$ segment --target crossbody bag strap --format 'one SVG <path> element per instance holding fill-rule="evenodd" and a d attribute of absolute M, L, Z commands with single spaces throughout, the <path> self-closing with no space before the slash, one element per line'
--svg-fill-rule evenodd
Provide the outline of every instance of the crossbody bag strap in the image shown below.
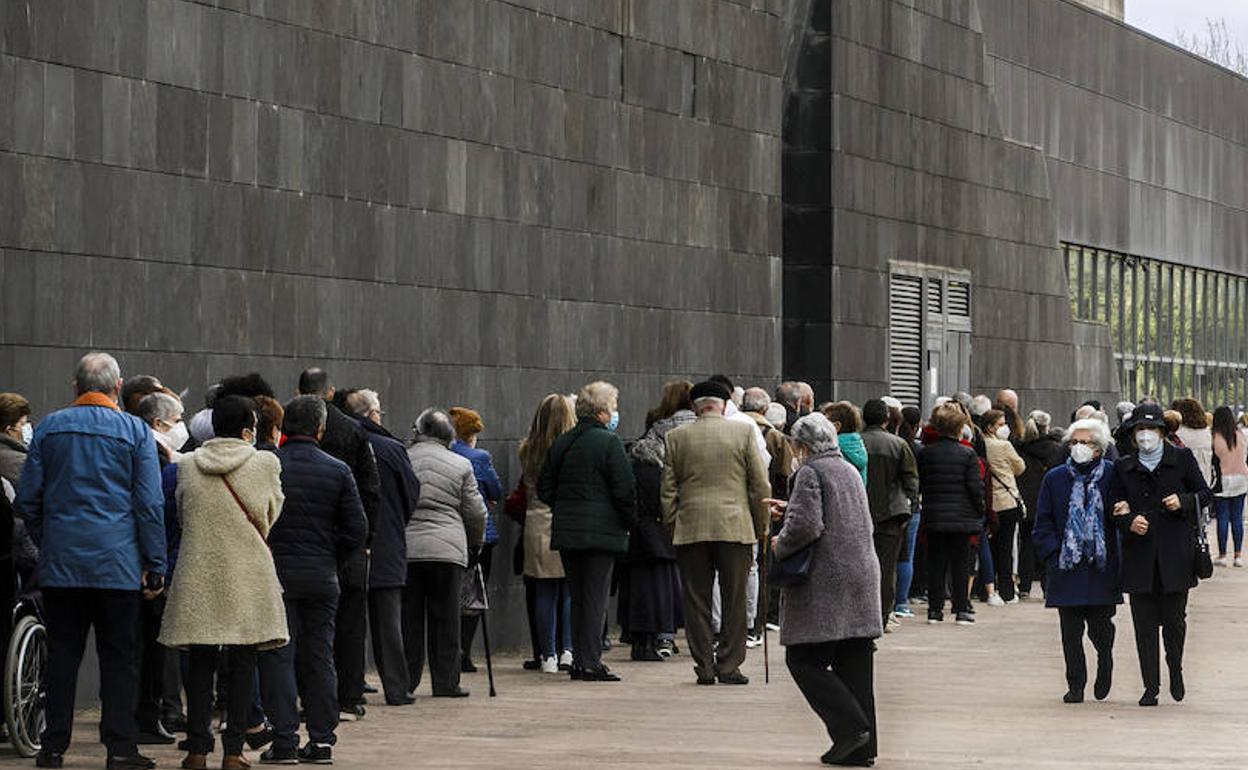
<path fill-rule="evenodd" d="M 245 518 L 252 526 L 263 541 L 267 544 L 267 540 L 260 526 L 250 514 L 245 505 L 226 476 L 222 474 L 221 478 Z"/>
<path fill-rule="evenodd" d="M 1026 512 L 1026 506 L 1017 494 L 1012 491 L 1007 483 L 1000 478 L 994 470 L 993 471 L 989 465 L 990 473 L 994 480 L 1002 486 L 1002 487 L 1014 501 L 1021 512 Z"/>

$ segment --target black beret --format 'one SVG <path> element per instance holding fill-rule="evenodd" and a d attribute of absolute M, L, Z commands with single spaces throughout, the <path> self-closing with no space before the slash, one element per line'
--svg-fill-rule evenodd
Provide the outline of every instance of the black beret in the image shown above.
<path fill-rule="evenodd" d="M 731 398 L 731 393 L 727 388 L 718 382 L 707 380 L 694 385 L 690 393 L 690 397 L 693 402 L 703 398 L 716 398 L 727 401 Z"/>

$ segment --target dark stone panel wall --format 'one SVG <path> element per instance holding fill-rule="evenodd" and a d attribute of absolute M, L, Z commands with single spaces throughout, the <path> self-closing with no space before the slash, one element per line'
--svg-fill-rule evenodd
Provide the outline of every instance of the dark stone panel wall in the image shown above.
<path fill-rule="evenodd" d="M 1064 0 L 997 0 L 980 4 L 989 59 L 989 74 L 1006 136 L 1044 148 L 1061 239 L 1166 260 L 1248 275 L 1248 80 L 1133 28 Z"/>
<path fill-rule="evenodd" d="M 305 365 L 324 365 L 339 385 L 379 389 L 393 430 L 404 436 L 418 411 L 431 404 L 474 406 L 485 416 L 485 442 L 506 477 L 515 479 L 515 449 L 541 396 L 605 376 L 622 387 L 623 435 L 636 435 L 664 380 L 722 371 L 747 383 L 774 384 L 781 372 L 780 171 L 782 93 L 793 0 L 470 0 L 315 2 L 152 0 L 0 0 L 0 387 L 26 393 L 40 415 L 67 402 L 73 361 L 88 348 L 113 350 L 127 373 L 154 372 L 197 404 L 207 383 L 227 374 L 258 369 L 285 395 Z M 498 566 L 501 605 L 522 606 L 508 567 L 513 530 L 507 526 Z M 499 614 L 502 639 L 523 640 L 521 612 Z"/>

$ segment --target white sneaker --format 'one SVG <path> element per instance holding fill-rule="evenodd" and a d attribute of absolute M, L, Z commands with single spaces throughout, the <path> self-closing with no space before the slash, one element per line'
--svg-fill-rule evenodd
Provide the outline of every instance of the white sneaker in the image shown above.
<path fill-rule="evenodd" d="M 571 666 L 573 663 L 573 653 L 569 650 L 564 650 L 561 654 L 558 660 L 558 665 L 566 668 Z"/>
<path fill-rule="evenodd" d="M 1019 599 L 1017 595 L 1013 598 L 1005 602 L 1006 605 L 1015 605 L 1019 603 Z"/>
<path fill-rule="evenodd" d="M 541 661 L 541 669 L 542 673 L 555 674 L 559 673 L 558 663 L 558 659 L 552 656 L 547 657 L 543 657 Z"/>
<path fill-rule="evenodd" d="M 779 632 L 781 627 L 777 624 L 768 622 L 766 625 L 767 630 L 774 632 Z"/>
<path fill-rule="evenodd" d="M 987 605 L 993 607 L 1002 607 L 1006 604 L 999 594 L 993 593 L 988 598 Z"/>
<path fill-rule="evenodd" d="M 1217 567 L 1224 568 L 1228 566 L 1227 560 L 1225 556 L 1221 556 L 1214 559 L 1213 563 Z"/>
<path fill-rule="evenodd" d="M 1237 568 L 1242 568 L 1244 565 L 1244 561 L 1242 557 L 1235 557 L 1233 562 L 1233 566 Z"/>

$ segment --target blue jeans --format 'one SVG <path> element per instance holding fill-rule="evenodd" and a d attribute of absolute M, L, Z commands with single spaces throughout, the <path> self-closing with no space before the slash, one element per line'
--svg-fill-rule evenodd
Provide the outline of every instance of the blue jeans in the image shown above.
<path fill-rule="evenodd" d="M 921 511 L 917 509 L 911 517 L 905 535 L 904 546 L 907 558 L 897 564 L 896 596 L 895 609 L 900 610 L 908 607 L 909 593 L 913 577 L 914 567 L 914 555 L 921 518 Z"/>
<path fill-rule="evenodd" d="M 538 629 L 538 637 L 540 653 L 543 657 L 558 657 L 560 652 L 572 650 L 571 605 L 571 596 L 565 578 L 535 579 L 535 616 Z M 556 627 L 561 631 L 558 649 L 556 647 Z"/>
<path fill-rule="evenodd" d="M 989 536 L 987 528 L 980 533 L 979 544 L 979 567 L 978 571 L 980 583 L 985 586 L 989 584 L 995 584 L 996 580 L 995 568 Z"/>
<path fill-rule="evenodd" d="M 1242 552 L 1244 539 L 1244 527 L 1243 516 L 1245 501 L 1245 495 L 1241 495 L 1234 497 L 1214 497 L 1217 525 L 1218 549 L 1219 556 L 1227 555 L 1228 535 L 1228 530 L 1233 537 L 1235 554 Z"/>

